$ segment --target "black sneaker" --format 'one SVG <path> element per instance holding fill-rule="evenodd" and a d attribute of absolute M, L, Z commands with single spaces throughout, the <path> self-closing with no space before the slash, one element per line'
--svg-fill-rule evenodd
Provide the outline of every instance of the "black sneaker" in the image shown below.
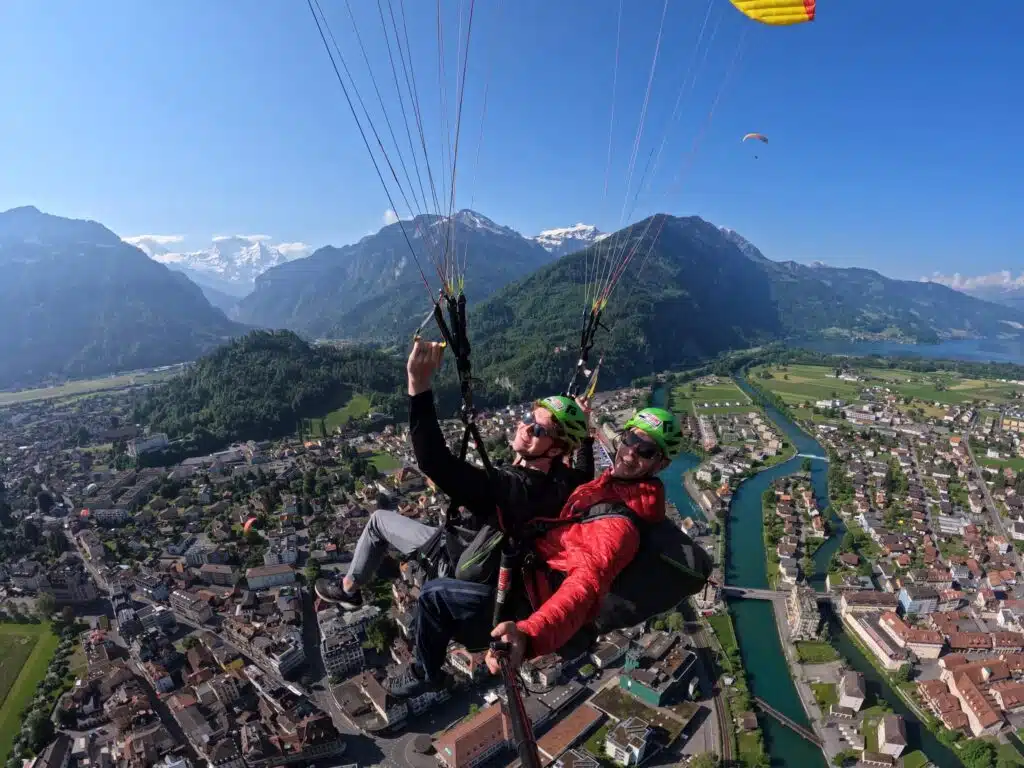
<path fill-rule="evenodd" d="M 315 591 L 320 598 L 328 602 L 337 604 L 347 610 L 357 610 L 363 606 L 362 594 L 357 590 L 354 594 L 346 592 L 341 584 L 321 577 L 315 584 Z"/>
<path fill-rule="evenodd" d="M 364 603 L 362 595 L 360 591 L 349 593 L 342 588 L 340 591 L 340 596 L 338 600 L 338 604 L 345 609 L 351 611 L 357 610 L 363 607 Z"/>
<path fill-rule="evenodd" d="M 428 692 L 442 690 L 450 686 L 451 680 L 445 673 L 441 673 L 440 679 L 436 681 L 430 681 L 426 680 L 421 669 L 418 664 L 412 663 L 401 668 L 401 670 L 387 677 L 382 685 L 385 691 L 394 698 L 401 700 L 412 698 Z"/>

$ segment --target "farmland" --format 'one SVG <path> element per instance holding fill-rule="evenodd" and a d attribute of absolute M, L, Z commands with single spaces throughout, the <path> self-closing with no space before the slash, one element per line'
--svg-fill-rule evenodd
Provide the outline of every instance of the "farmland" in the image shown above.
<path fill-rule="evenodd" d="M 44 677 L 59 640 L 50 629 L 49 624 L 0 624 L 0 726 L 0 759 L 5 758 L 21 728 L 21 712 L 32 700 L 37 685 Z"/>
<path fill-rule="evenodd" d="M 734 411 L 745 412 L 750 410 L 749 399 L 732 380 L 718 377 L 708 377 L 708 378 L 678 386 L 672 392 L 672 407 L 675 412 L 681 414 L 691 413 L 695 411 L 714 413 L 722 413 Z"/>
<path fill-rule="evenodd" d="M 855 371 L 864 381 L 848 381 L 836 378 L 834 368 L 806 365 L 760 366 L 752 370 L 751 374 L 759 384 L 777 394 L 788 403 L 794 405 L 828 399 L 840 399 L 847 402 L 857 402 L 862 390 L 871 387 L 882 387 L 905 397 L 911 397 L 928 405 L 928 415 L 939 415 L 942 409 L 931 404 L 957 405 L 974 401 L 1000 403 L 1009 402 L 1015 393 L 1024 391 L 1020 386 L 991 380 L 965 378 L 948 372 L 926 374 L 897 369 L 864 369 Z M 772 377 L 762 380 L 761 375 L 767 371 Z"/>

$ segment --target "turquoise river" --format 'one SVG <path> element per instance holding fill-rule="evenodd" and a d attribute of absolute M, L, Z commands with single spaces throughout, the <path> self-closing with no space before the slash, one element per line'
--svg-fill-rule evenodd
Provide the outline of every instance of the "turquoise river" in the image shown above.
<path fill-rule="evenodd" d="M 751 692 L 796 721 L 810 725 L 793 682 L 781 646 L 771 604 L 767 601 L 732 599 L 729 604 Z M 798 456 L 743 481 L 734 494 L 727 521 L 726 584 L 752 588 L 768 588 L 761 508 L 762 493 L 778 478 L 799 472 L 804 458 Z M 904 716 L 907 722 L 909 749 L 920 749 L 940 768 L 957 768 L 961 762 L 923 726 L 882 676 L 845 634 L 841 625 L 833 619 L 831 625 L 832 643 L 851 667 L 865 674 L 869 697 L 887 702 L 893 711 Z M 792 766 L 824 768 L 827 764 L 820 750 L 771 718 L 758 716 L 772 766 Z M 665 473 L 667 494 L 684 515 L 704 516 L 686 493 L 682 480 L 683 473 L 699 464 L 700 458 L 684 453 Z M 768 405 L 766 412 L 801 455 L 824 457 L 824 449 L 792 421 L 776 409 Z M 816 569 L 810 583 L 816 590 L 823 591 L 828 563 L 840 544 L 843 532 L 842 524 L 836 516 L 830 520 L 835 533 L 814 555 Z M 812 458 L 811 480 L 820 506 L 828 499 L 827 461 Z M 654 404 L 665 406 L 669 395 L 663 386 L 653 392 Z M 749 394 L 755 394 L 744 380 L 738 380 L 740 387 Z"/>

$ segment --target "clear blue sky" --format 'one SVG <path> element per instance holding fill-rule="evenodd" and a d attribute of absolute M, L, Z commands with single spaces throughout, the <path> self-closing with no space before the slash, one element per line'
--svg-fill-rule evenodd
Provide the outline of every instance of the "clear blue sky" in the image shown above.
<path fill-rule="evenodd" d="M 953 271 L 976 274 L 1024 265 L 1024 153 L 1016 136 L 1024 120 L 1019 74 L 1024 70 L 1024 5 L 1007 1 L 974 10 L 954 2 L 820 1 L 817 22 L 780 30 L 752 23 L 722 0 L 670 0 L 634 186 L 652 150 L 668 135 L 658 172 L 640 198 L 632 219 L 654 210 L 697 214 L 742 232 L 772 258 L 867 266 L 901 278 Z M 0 209 L 30 203 L 57 214 L 95 218 L 123 235 L 178 234 L 197 247 L 215 234 L 259 232 L 282 241 L 343 244 L 379 227 L 387 205 L 304 2 L 148 1 L 7 0 L 0 10 Z M 608 195 L 604 195 L 618 0 L 477 0 L 460 150 L 458 202 L 527 233 L 583 221 L 608 230 L 620 225 L 629 160 L 663 6 L 661 0 L 625 2 Z M 440 133 L 434 1 L 405 0 L 428 142 Z M 352 0 L 391 117 L 400 120 L 375 2 Z M 321 0 L 365 99 L 377 105 L 342 0 Z M 707 59 L 675 125 L 668 120 L 709 7 Z M 449 112 L 454 111 L 459 0 L 444 0 Z M 710 123 L 705 118 L 741 42 L 742 57 Z M 477 163 L 484 82 L 491 94 Z M 739 141 L 750 130 L 769 135 L 768 147 Z M 691 164 L 685 158 L 705 125 L 704 138 Z M 431 141 L 433 159 L 439 167 L 439 141 Z"/>

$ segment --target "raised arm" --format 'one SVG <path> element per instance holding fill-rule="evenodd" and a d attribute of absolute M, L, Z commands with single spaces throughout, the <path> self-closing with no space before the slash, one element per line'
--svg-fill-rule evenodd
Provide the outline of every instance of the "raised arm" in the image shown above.
<path fill-rule="evenodd" d="M 445 440 L 439 423 L 431 389 L 411 395 L 409 402 L 409 415 L 410 437 L 415 457 L 420 470 L 435 483 L 438 488 L 477 515 L 486 515 L 492 512 L 496 502 L 492 487 L 485 470 L 460 459 L 452 454 Z"/>

